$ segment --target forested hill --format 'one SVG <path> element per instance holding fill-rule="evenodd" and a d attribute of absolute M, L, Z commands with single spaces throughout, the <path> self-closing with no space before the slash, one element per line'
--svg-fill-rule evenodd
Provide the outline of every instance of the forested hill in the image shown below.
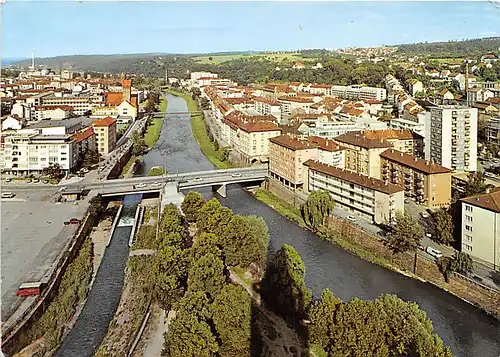
<path fill-rule="evenodd" d="M 477 57 L 487 52 L 498 51 L 500 47 L 500 37 L 492 37 L 488 38 L 474 39 L 459 41 L 437 42 L 426 43 L 428 42 L 410 44 L 398 45 L 398 54 L 413 55 L 427 55 L 434 58 L 471 57 Z"/>

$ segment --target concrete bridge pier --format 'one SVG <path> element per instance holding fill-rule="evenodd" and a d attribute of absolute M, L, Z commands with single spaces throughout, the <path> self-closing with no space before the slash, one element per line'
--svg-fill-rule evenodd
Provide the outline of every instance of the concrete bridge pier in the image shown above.
<path fill-rule="evenodd" d="M 221 184 L 223 185 L 213 185 L 212 187 L 212 191 L 218 193 L 221 197 L 226 198 L 227 196 L 226 184 Z"/>
<path fill-rule="evenodd" d="M 178 183 L 176 182 L 169 182 L 164 185 L 163 190 L 161 193 L 161 209 L 163 210 L 164 206 L 165 206 L 171 203 L 175 204 L 179 208 L 184 199 L 184 195 L 183 193 L 179 191 Z"/>

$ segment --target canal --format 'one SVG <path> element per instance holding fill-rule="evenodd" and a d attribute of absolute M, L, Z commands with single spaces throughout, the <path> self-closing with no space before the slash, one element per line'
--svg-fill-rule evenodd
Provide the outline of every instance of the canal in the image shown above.
<path fill-rule="evenodd" d="M 129 252 L 128 243 L 132 226 L 116 227 L 113 233 L 110 244 L 107 248 L 84 307 L 71 331 L 66 337 L 54 357 L 82 357 L 93 356 L 100 345 L 107 331 L 110 322 L 114 316 L 121 297 L 124 280 L 124 274 Z M 124 207 L 119 219 L 134 218 L 135 209 L 141 200 L 142 194 L 125 196 L 122 203 Z"/>
<path fill-rule="evenodd" d="M 238 214 L 262 216 L 266 220 L 270 234 L 270 254 L 275 253 L 284 243 L 292 245 L 302 257 L 306 268 L 306 281 L 315 296 L 319 296 L 323 289 L 328 288 L 337 296 L 346 301 L 354 297 L 365 299 L 373 299 L 382 294 L 395 294 L 405 300 L 417 302 L 430 318 L 436 331 L 451 348 L 455 356 L 464 357 L 476 356 L 487 357 L 500 357 L 500 323 L 473 306 L 431 285 L 401 275 L 364 261 L 332 244 L 321 240 L 316 235 L 297 226 L 254 198 L 239 186 L 230 186 L 226 200 L 218 197 L 222 203 Z M 161 135 L 156 147 L 147 154 L 144 160 L 145 170 L 158 165 L 167 165 L 167 170 L 172 173 L 210 169 L 214 167 L 202 153 L 192 134 L 189 115 L 175 115 L 167 118 L 162 128 Z M 168 94 L 168 112 L 187 112 L 187 106 L 183 99 Z M 212 197 L 211 189 L 199 190 L 206 197 Z"/>

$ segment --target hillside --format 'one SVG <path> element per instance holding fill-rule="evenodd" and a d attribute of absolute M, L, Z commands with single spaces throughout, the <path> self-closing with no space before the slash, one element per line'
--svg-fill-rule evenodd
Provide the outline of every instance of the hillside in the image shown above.
<path fill-rule="evenodd" d="M 500 37 L 491 37 L 489 38 L 474 39 L 459 41 L 437 42 L 408 44 L 398 45 L 398 50 L 395 54 L 416 55 L 425 55 L 434 58 L 451 58 L 478 57 L 487 52 L 498 51 L 500 47 Z"/>

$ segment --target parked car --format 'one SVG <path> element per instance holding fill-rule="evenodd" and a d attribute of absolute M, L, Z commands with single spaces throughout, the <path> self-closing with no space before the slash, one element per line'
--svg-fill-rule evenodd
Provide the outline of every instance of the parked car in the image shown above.
<path fill-rule="evenodd" d="M 195 177 L 194 182 L 199 182 L 203 181 L 203 178 L 198 178 L 200 177 L 196 178 Z"/>
<path fill-rule="evenodd" d="M 152 185 L 154 187 L 158 187 L 162 186 L 162 183 L 160 182 L 153 182 Z"/>
<path fill-rule="evenodd" d="M 409 202 L 410 204 L 410 200 L 406 198 L 405 200 L 404 198 L 404 203 L 408 204 Z"/>
<path fill-rule="evenodd" d="M 49 182 L 49 180 L 43 180 L 42 183 L 44 184 L 48 184 Z"/>
<path fill-rule="evenodd" d="M 65 225 L 75 224 L 79 224 L 80 222 L 80 220 L 76 218 L 72 218 L 69 220 L 64 222 Z"/>
<path fill-rule="evenodd" d="M 429 218 L 430 217 L 428 213 L 426 212 L 421 212 L 420 215 L 424 218 Z"/>
<path fill-rule="evenodd" d="M 35 178 L 34 180 L 33 178 L 33 183 L 38 183 L 41 181 L 37 178 Z"/>
<path fill-rule="evenodd" d="M 425 251 L 426 250 L 424 246 L 420 245 L 419 244 L 418 249 L 419 249 L 423 251 Z"/>
<path fill-rule="evenodd" d="M 4 192 L 1 194 L 1 198 L 11 198 L 15 197 L 15 194 L 10 192 Z"/>
<path fill-rule="evenodd" d="M 28 179 L 27 178 L 26 183 L 31 183 L 32 181 L 32 179 Z"/>
<path fill-rule="evenodd" d="M 431 247 L 427 247 L 426 250 L 427 253 L 437 259 L 441 258 L 443 256 L 441 251 L 440 253 L 440 251 L 436 249 Z"/>
<path fill-rule="evenodd" d="M 430 233 L 425 233 L 425 236 L 428 238 L 432 238 L 432 234 Z"/>
<path fill-rule="evenodd" d="M 352 222 L 355 222 L 356 221 L 356 217 L 352 215 L 350 215 L 346 217 L 346 219 Z"/>
<path fill-rule="evenodd" d="M 5 181 L 6 182 L 8 183 L 12 181 L 12 179 L 10 178 L 6 178 Z"/>
<path fill-rule="evenodd" d="M 134 188 L 143 188 L 147 187 L 147 184 L 143 183 L 141 183 L 136 185 L 135 184 Z"/>
<path fill-rule="evenodd" d="M 240 173 L 233 173 L 231 176 L 235 178 L 240 177 L 243 175 Z"/>

